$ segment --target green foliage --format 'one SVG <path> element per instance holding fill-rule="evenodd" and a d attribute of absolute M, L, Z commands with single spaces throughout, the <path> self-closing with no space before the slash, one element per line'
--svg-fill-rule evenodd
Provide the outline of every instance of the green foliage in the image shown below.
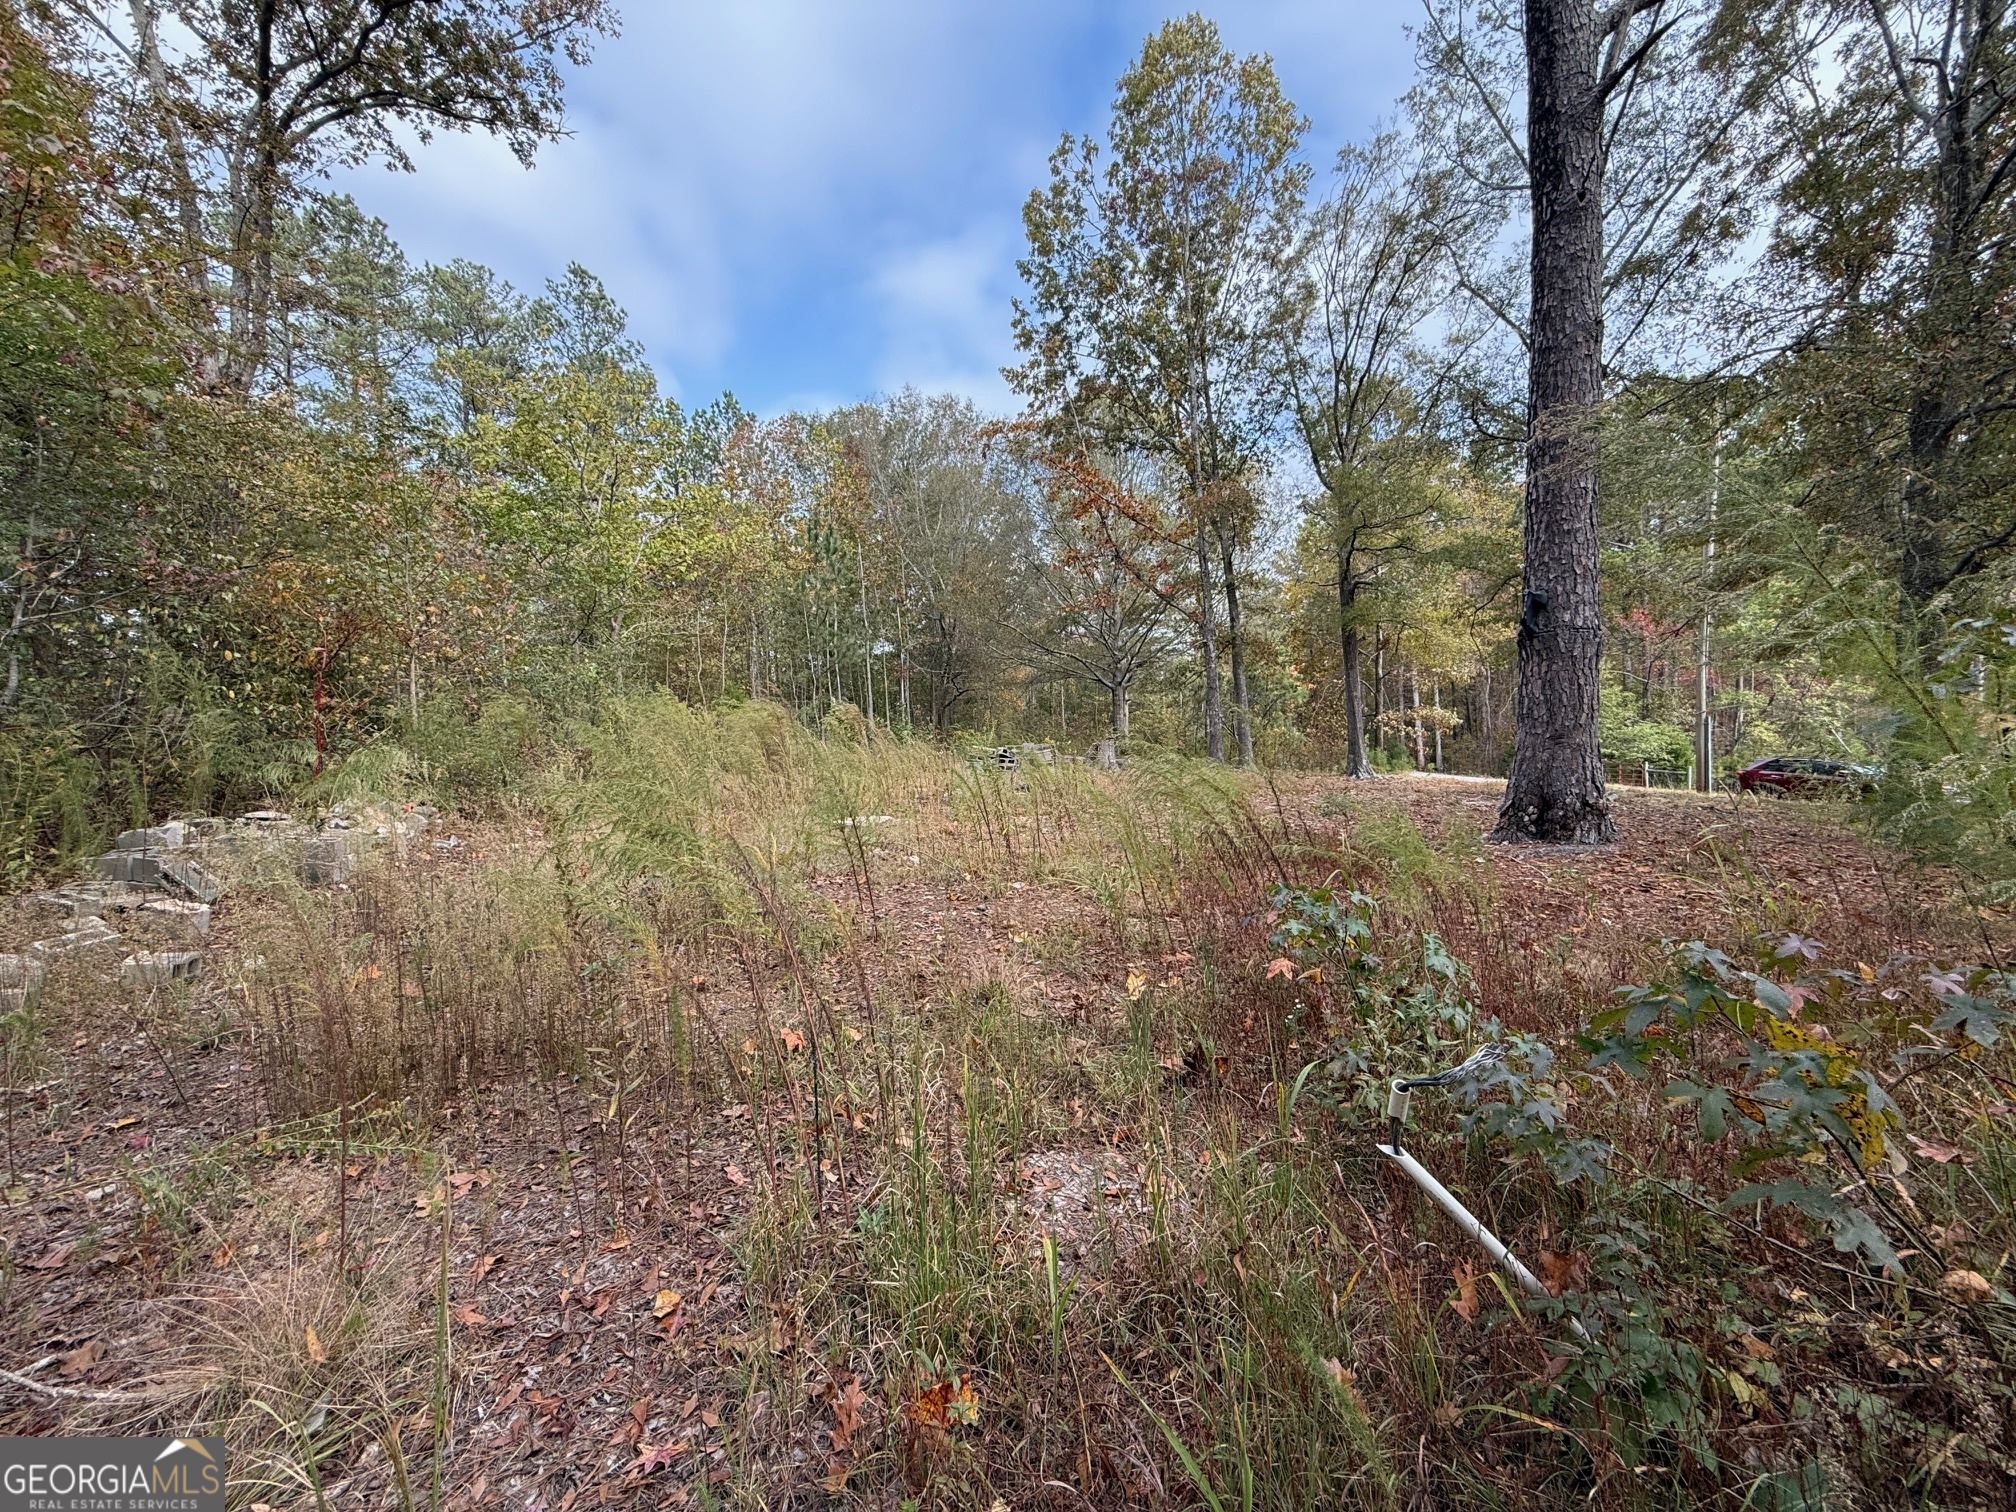
<path fill-rule="evenodd" d="M 1692 759 L 1692 739 L 1688 731 L 1670 723 L 1645 718 L 1634 700 L 1613 682 L 1603 687 L 1598 719 L 1600 749 L 1606 760 L 1628 764 L 1649 764 L 1656 767 L 1685 768 Z"/>

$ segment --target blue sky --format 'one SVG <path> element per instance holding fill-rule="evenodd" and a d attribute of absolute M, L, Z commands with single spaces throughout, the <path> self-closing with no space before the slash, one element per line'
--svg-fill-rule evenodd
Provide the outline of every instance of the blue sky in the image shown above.
<path fill-rule="evenodd" d="M 667 386 L 685 402 L 702 402 L 727 388 L 759 413 L 836 404 L 907 385 L 965 393 L 995 412 L 1015 407 L 997 369 L 1013 357 L 1008 321 L 1021 245 L 1019 210 L 1061 132 L 1101 129 L 1116 79 L 1149 31 L 1183 7 L 1067 0 L 626 0 L 623 32 L 568 78 L 571 137 L 547 146 L 529 172 L 496 140 L 448 135 L 417 151 L 414 175 L 365 166 L 336 178 L 418 258 L 481 260 L 529 290 L 577 260 L 601 276 L 624 306 Z M 1318 162 L 1389 115 L 1410 77 L 1416 0 L 1241 0 L 1211 12 L 1234 49 L 1272 53 L 1288 93 L 1312 121 L 1309 147 Z"/>

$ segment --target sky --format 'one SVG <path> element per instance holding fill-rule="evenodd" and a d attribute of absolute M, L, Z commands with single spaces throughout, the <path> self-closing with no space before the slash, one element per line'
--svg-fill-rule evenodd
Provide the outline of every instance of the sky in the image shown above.
<path fill-rule="evenodd" d="M 1009 320 L 1022 244 L 1020 209 L 1062 133 L 1102 131 L 1116 82 L 1148 34 L 1179 7 L 1104 0 L 623 0 L 622 35 L 600 41 L 590 66 L 567 70 L 568 136 L 545 146 L 529 171 L 497 139 L 447 134 L 415 150 L 411 175 L 369 165 L 340 172 L 333 185 L 383 220 L 414 259 L 472 258 L 532 291 L 576 261 L 595 272 L 622 304 L 668 390 L 693 405 L 727 390 L 760 414 L 829 407 L 907 386 L 962 393 L 992 413 L 1018 407 L 998 370 L 1014 358 Z M 1287 94 L 1312 121 L 1307 146 L 1318 165 L 1390 116 L 1411 75 L 1415 0 L 1235 0 L 1214 15 L 1233 50 L 1272 54 Z"/>

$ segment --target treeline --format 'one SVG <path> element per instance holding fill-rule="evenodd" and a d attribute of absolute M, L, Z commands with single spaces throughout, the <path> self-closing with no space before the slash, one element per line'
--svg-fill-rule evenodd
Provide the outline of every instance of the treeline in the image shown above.
<path fill-rule="evenodd" d="M 1103 140 L 1064 139 L 1027 207 L 1015 419 L 910 391 L 813 416 L 674 402 L 599 281 L 579 266 L 530 295 L 476 264 L 416 265 L 358 207 L 317 187 L 328 163 L 400 157 L 404 131 L 490 130 L 527 158 L 560 126 L 559 68 L 615 24 L 598 0 L 519 9 L 479 0 L 422 5 L 8 4 L 0 5 L 0 386 L 12 568 L 0 584 L 0 850 L 19 874 L 136 818 L 268 797 L 359 759 L 423 762 L 434 781 L 480 787 L 621 695 L 660 688 L 699 704 L 765 697 L 847 737 L 1125 739 L 1268 763 L 1503 772 L 1514 753 L 1519 648 L 1547 607 L 1520 578 L 1531 561 L 1529 155 L 1519 19 L 1456 1 L 1431 10 L 1401 124 L 1318 167 L 1267 59 L 1234 56 L 1199 16 L 1164 25 L 1121 81 Z M 1599 743 L 1613 776 L 1679 783 L 1780 748 L 1888 758 L 1921 821 L 1955 791 L 2003 791 L 2003 671 L 2011 654 L 2009 432 L 2009 19 L 1999 10 L 1676 4 L 1603 13 L 1605 161 L 1599 261 L 1601 404 L 1588 415 L 1600 575 Z"/>

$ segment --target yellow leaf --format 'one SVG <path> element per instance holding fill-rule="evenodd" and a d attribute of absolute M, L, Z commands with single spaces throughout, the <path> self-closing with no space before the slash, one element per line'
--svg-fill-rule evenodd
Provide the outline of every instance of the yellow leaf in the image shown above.
<path fill-rule="evenodd" d="M 1127 973 L 1125 994 L 1128 1001 L 1136 1001 L 1142 996 L 1149 984 L 1149 978 L 1145 973 L 1133 970 Z"/>
<path fill-rule="evenodd" d="M 668 1289 L 660 1289 L 656 1294 L 652 1309 L 654 1318 L 662 1319 L 677 1309 L 683 1300 L 679 1291 Z"/>
<path fill-rule="evenodd" d="M 317 1363 L 326 1363 L 329 1357 L 328 1349 L 319 1336 L 313 1324 L 306 1326 L 304 1338 L 304 1345 L 311 1360 Z"/>
<path fill-rule="evenodd" d="M 978 1398 L 971 1384 L 970 1375 L 960 1375 L 955 1389 L 948 1398 L 946 1404 L 946 1417 L 949 1425 L 977 1427 L 980 1419 Z"/>

